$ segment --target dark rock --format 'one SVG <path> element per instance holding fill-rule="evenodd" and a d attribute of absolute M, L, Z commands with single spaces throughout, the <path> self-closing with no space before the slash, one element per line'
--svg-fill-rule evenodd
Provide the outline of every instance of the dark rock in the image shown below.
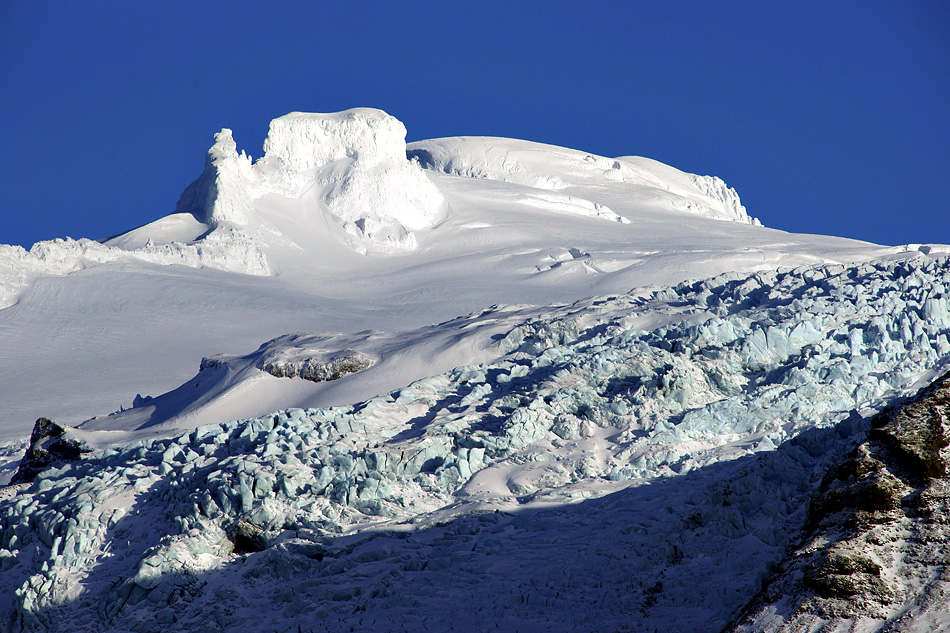
<path fill-rule="evenodd" d="M 827 472 L 810 501 L 809 517 L 801 538 L 763 582 L 763 588 L 722 632 L 828 630 L 842 630 L 859 617 L 883 621 L 897 613 L 925 608 L 937 599 L 929 593 L 940 589 L 931 579 L 946 565 L 943 553 L 950 523 L 950 492 L 946 448 L 950 442 L 950 372 L 913 396 L 886 408 L 872 420 L 866 440 L 855 448 L 842 462 Z M 814 628 L 820 620 L 823 628 Z"/>
<path fill-rule="evenodd" d="M 373 358 L 358 351 L 347 350 L 326 358 L 313 358 L 290 360 L 266 360 L 261 363 L 260 369 L 276 377 L 297 377 L 314 382 L 331 381 L 370 367 L 376 362 Z"/>
<path fill-rule="evenodd" d="M 227 530 L 228 539 L 233 543 L 233 554 L 245 554 L 263 551 L 268 547 L 268 543 L 264 537 L 262 528 L 246 520 L 242 520 L 237 523 Z"/>
<path fill-rule="evenodd" d="M 812 497 L 809 510 L 809 525 L 814 525 L 839 512 L 886 513 L 899 509 L 909 489 L 902 481 L 888 470 L 883 462 L 871 456 L 866 446 L 862 445 L 854 451 L 849 459 L 827 473 L 820 484 L 819 493 Z"/>
<path fill-rule="evenodd" d="M 946 429 L 950 412 L 950 384 L 945 376 L 922 391 L 910 401 L 900 406 L 887 409 L 873 420 L 869 439 L 883 444 L 895 455 L 900 465 L 912 478 L 934 478 L 946 476 L 947 464 L 940 451 L 950 444 Z"/>
<path fill-rule="evenodd" d="M 44 470 L 60 466 L 64 463 L 80 459 L 83 454 L 91 452 L 90 448 L 81 441 L 69 436 L 69 432 L 73 428 L 45 418 L 39 418 L 36 422 L 30 438 L 30 445 L 25 454 L 16 473 L 11 480 L 11 485 L 32 482 Z"/>
<path fill-rule="evenodd" d="M 805 569 L 803 579 L 805 586 L 811 588 L 820 596 L 828 598 L 845 598 L 865 593 L 880 594 L 884 588 L 880 579 L 881 567 L 868 557 L 842 548 L 835 548 L 823 551 L 821 556 Z"/>

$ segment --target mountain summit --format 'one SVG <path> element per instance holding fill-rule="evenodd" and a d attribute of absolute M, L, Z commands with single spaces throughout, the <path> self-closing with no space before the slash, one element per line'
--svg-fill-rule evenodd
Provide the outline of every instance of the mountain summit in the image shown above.
<path fill-rule="evenodd" d="M 405 127 L 396 119 L 379 110 L 360 108 L 336 114 L 292 113 L 271 121 L 262 159 L 254 163 L 242 152 L 239 156 L 230 130 L 224 129 L 215 136 L 215 144 L 208 152 L 204 174 L 181 195 L 176 211 L 192 214 L 200 221 L 213 227 L 223 224 L 245 227 L 251 224 L 267 224 L 253 209 L 255 201 L 269 196 L 298 201 L 342 226 L 350 246 L 363 252 L 369 249 L 390 250 L 412 249 L 417 245 L 411 230 L 431 227 L 439 218 L 445 200 L 419 166 L 407 161 L 405 149 Z"/>
<path fill-rule="evenodd" d="M 611 159 L 571 150 L 511 139 L 461 137 L 405 144 L 406 129 L 398 120 L 378 109 L 359 108 L 332 114 L 292 113 L 273 120 L 263 147 L 263 156 L 256 161 L 237 149 L 230 129 L 221 129 L 207 155 L 204 173 L 182 193 L 174 215 L 134 232 L 135 241 L 125 234 L 107 242 L 119 246 L 182 240 L 199 242 L 226 234 L 245 240 L 250 235 L 265 251 L 281 235 L 304 249 L 323 243 L 329 233 L 358 253 L 414 251 L 420 244 L 415 232 L 430 230 L 449 214 L 445 197 L 430 172 L 497 181 L 522 189 L 515 204 L 556 213 L 598 217 L 629 224 L 635 219 L 615 213 L 601 198 L 660 203 L 672 212 L 684 212 L 701 217 L 757 224 L 746 212 L 736 193 L 718 178 L 688 175 L 653 161 L 637 158 Z M 189 236 L 165 230 L 167 225 L 182 222 L 181 214 L 190 214 L 197 222 Z"/>
<path fill-rule="evenodd" d="M 64 239 L 0 251 L 0 478 L 8 482 L 25 454 L 15 485 L 0 489 L 0 626 L 10 631 L 403 630 L 717 631 L 744 612 L 740 627 L 824 626 L 808 605 L 833 604 L 836 624 L 871 633 L 901 619 L 897 630 L 915 631 L 914 608 L 945 629 L 944 583 L 927 547 L 912 549 L 921 565 L 897 565 L 905 550 L 882 545 L 869 560 L 836 550 L 805 564 L 821 586 L 851 587 L 848 565 L 858 565 L 868 587 L 893 588 L 900 599 L 877 600 L 853 623 L 846 591 L 829 602 L 784 603 L 769 590 L 799 583 L 786 549 L 820 521 L 821 535 L 844 534 L 832 516 L 866 516 L 855 512 L 808 514 L 823 492 L 854 488 L 859 501 L 868 481 L 892 482 L 867 438 L 884 427 L 875 414 L 950 368 L 950 262 L 946 245 L 883 247 L 841 238 L 791 234 L 759 225 L 725 182 L 634 157 L 611 158 L 527 141 L 464 136 L 405 144 L 405 127 L 383 111 L 360 108 L 335 114 L 292 113 L 274 120 L 258 161 L 241 152 L 227 128 L 216 134 L 202 173 L 165 218 L 101 241 Z M 918 444 L 917 429 L 941 430 L 926 455 L 944 450 L 945 424 L 892 429 Z M 893 527 L 941 524 L 895 513 Z M 893 502 L 902 513 L 944 505 Z M 896 569 L 914 577 L 884 578 Z"/>

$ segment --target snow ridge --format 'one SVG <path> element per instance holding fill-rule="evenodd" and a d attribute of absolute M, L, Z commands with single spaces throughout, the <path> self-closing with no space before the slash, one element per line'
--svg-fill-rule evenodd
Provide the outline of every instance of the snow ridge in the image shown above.
<path fill-rule="evenodd" d="M 28 251 L 19 246 L 0 245 L 0 310 L 15 304 L 21 293 L 37 278 L 47 276 L 63 276 L 96 264 L 125 261 L 138 261 L 161 265 L 181 265 L 193 268 L 205 267 L 251 275 L 269 275 L 270 271 L 265 257 L 258 244 L 246 233 L 238 229 L 229 227 L 193 243 L 172 242 L 166 243 L 148 243 L 137 248 L 126 249 L 86 239 L 75 240 L 68 238 L 38 242 Z"/>
<path fill-rule="evenodd" d="M 735 190 L 716 177 L 688 174 L 654 161 L 637 157 L 608 158 L 588 153 L 526 141 L 488 137 L 454 137 L 415 142 L 408 145 L 408 155 L 425 168 L 461 177 L 502 181 L 551 192 L 568 190 L 573 197 L 582 196 L 619 195 L 626 199 L 653 198 L 659 189 L 667 201 L 670 209 L 711 218 L 756 225 L 761 223 L 748 215 Z"/>

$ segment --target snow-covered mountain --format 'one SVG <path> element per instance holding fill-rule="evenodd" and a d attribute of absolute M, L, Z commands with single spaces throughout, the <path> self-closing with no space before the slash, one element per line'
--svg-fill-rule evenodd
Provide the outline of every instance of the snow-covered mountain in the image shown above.
<path fill-rule="evenodd" d="M 130 406 L 136 394 L 156 396 L 173 390 L 195 375 L 202 358 L 221 354 L 246 355 L 273 338 L 293 333 L 343 334 L 337 345 L 368 329 L 390 339 L 388 359 L 404 339 L 432 338 L 427 327 L 495 305 L 571 303 L 582 298 L 707 277 L 726 271 L 770 270 L 782 266 L 865 261 L 900 251 L 844 239 L 790 234 L 753 225 L 733 192 L 716 179 L 691 176 L 646 159 L 608 159 L 576 151 L 504 139 L 446 139 L 405 145 L 403 125 L 379 111 L 360 109 L 333 115 L 290 115 L 275 120 L 262 157 L 254 163 L 236 149 L 227 130 L 217 134 L 202 176 L 182 194 L 176 213 L 103 242 L 62 240 L 38 243 L 28 252 L 18 247 L 0 246 L 0 356 L 0 384 L 10 394 L 0 414 L 0 440 L 26 437 L 35 419 L 45 416 L 71 425 Z M 491 359 L 474 340 L 470 349 L 446 344 L 436 356 L 430 350 L 394 364 L 382 362 L 357 383 L 292 388 L 270 380 L 274 390 L 304 391 L 289 401 L 279 393 L 243 414 L 262 414 L 285 403 L 312 406 L 352 403 L 460 364 Z"/>
<path fill-rule="evenodd" d="M 361 108 L 332 115 L 293 113 L 274 120 L 258 161 L 240 153 L 229 129 L 217 133 L 201 176 L 183 192 L 174 214 L 101 242 L 64 240 L 0 249 L 0 438 L 9 481 L 28 443 L 36 481 L 5 488 L 0 503 L 0 611 L 9 630 L 404 630 L 717 630 L 735 618 L 808 521 L 807 506 L 826 469 L 864 438 L 871 417 L 885 405 L 920 388 L 950 364 L 950 266 L 945 245 L 883 247 L 839 238 L 791 234 L 762 227 L 719 178 L 687 174 L 642 157 L 607 158 L 521 140 L 459 137 L 406 144 L 403 124 L 381 111 Z"/>

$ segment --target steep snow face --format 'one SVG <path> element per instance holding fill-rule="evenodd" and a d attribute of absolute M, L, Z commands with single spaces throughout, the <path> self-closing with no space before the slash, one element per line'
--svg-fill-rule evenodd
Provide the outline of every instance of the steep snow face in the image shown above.
<path fill-rule="evenodd" d="M 760 224 L 748 215 L 736 192 L 717 177 L 688 174 L 658 162 L 637 157 L 608 158 L 588 153 L 526 141 L 488 137 L 456 137 L 409 143 L 408 154 L 427 168 L 454 175 L 507 182 L 550 191 L 588 192 L 594 200 L 606 195 L 647 201 L 661 198 L 669 210 L 686 212 L 704 217 L 753 224 Z"/>

